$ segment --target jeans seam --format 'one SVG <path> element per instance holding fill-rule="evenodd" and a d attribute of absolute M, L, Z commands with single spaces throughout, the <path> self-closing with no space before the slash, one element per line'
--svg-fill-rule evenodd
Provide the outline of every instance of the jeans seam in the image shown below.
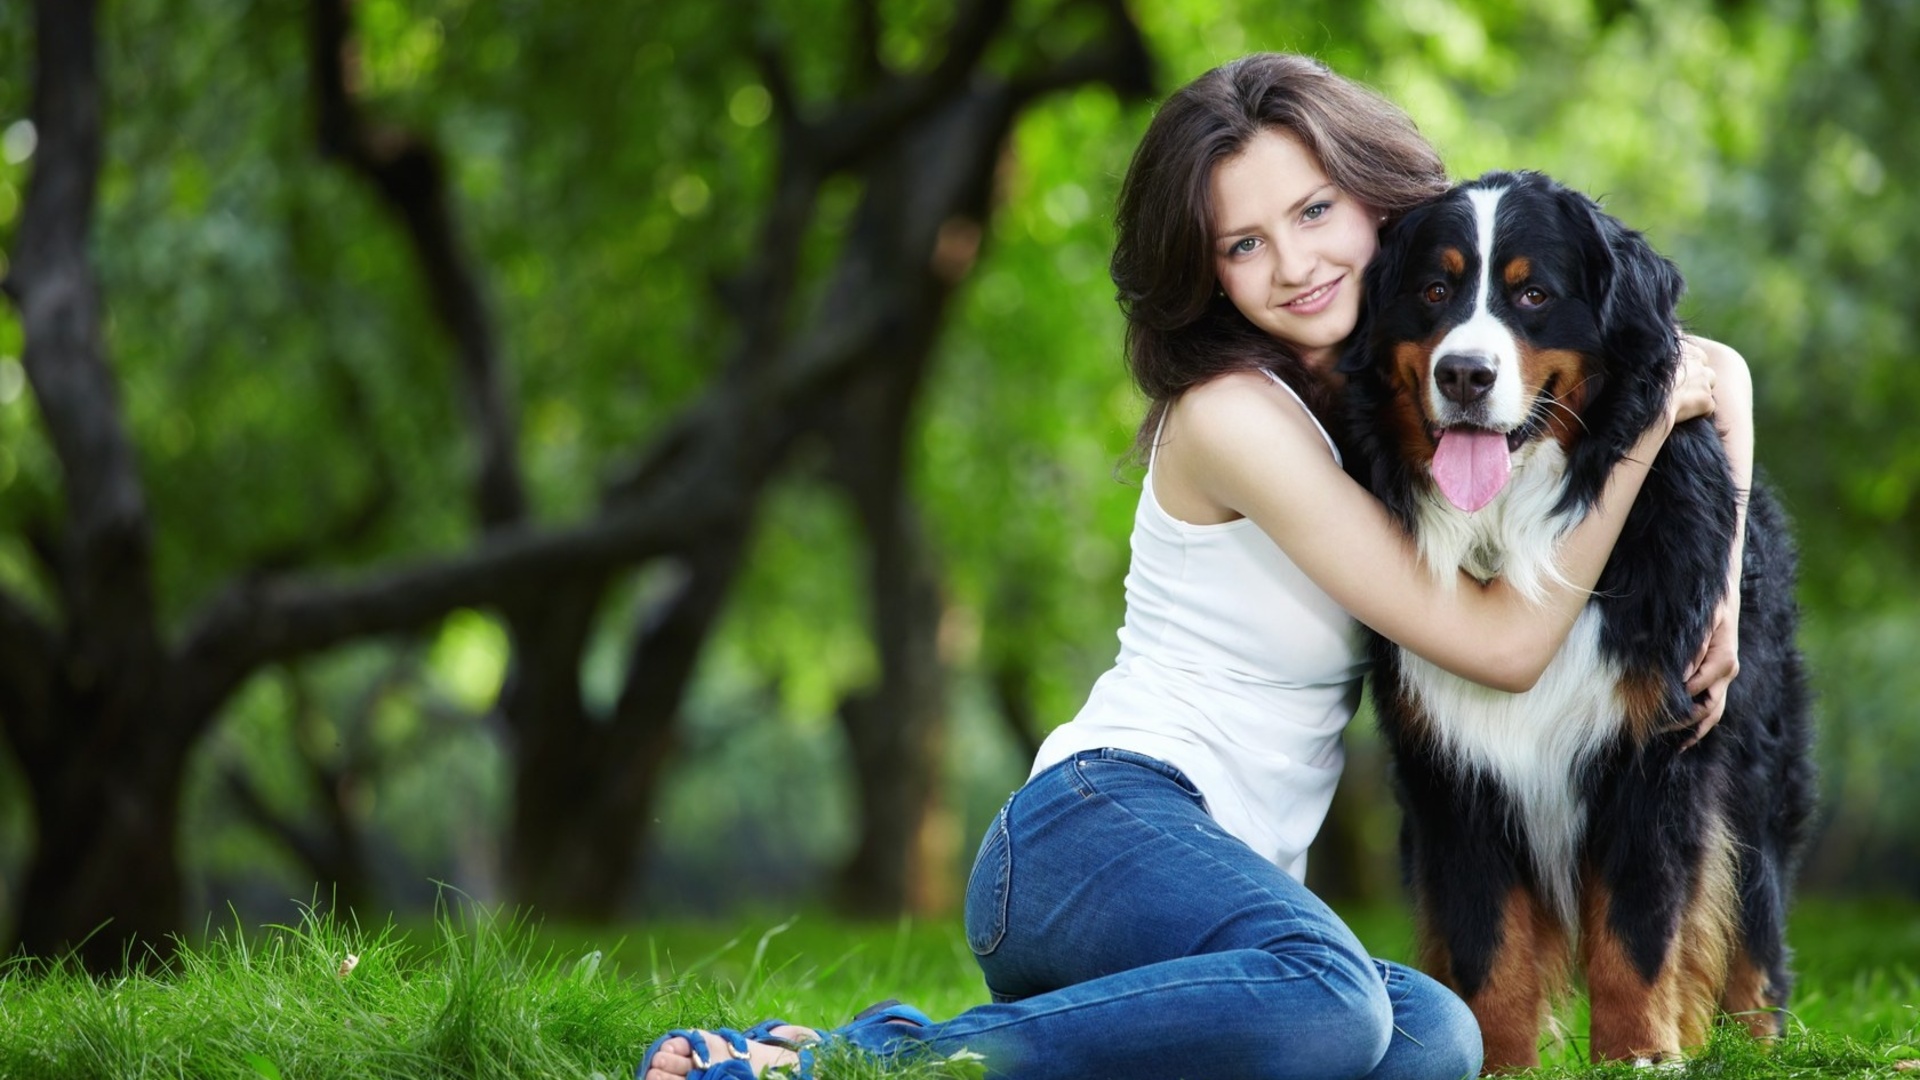
<path fill-rule="evenodd" d="M 1213 986 L 1242 986 L 1248 984 L 1248 979 L 1216 976 L 1183 980 L 1178 982 L 1162 982 L 1127 990 L 1102 999 L 1098 1002 L 1075 1002 L 1040 1011 L 996 1021 L 974 1029 L 975 1033 L 986 1033 L 1010 1025 L 1027 1023 L 1077 1009 L 1108 1005 L 1146 995 L 1159 995 L 1174 990 Z M 1282 981 L 1312 978 L 1319 982 L 1322 972 L 1314 972 L 1297 975 L 1281 975 Z M 1019 1000 L 1032 1000 L 1030 996 Z M 1262 950 L 1247 949 L 1258 953 Z"/>
<path fill-rule="evenodd" d="M 982 850 L 985 856 L 996 839 L 1001 849 L 1000 866 L 986 867 L 986 859 L 977 859 L 973 873 L 986 869 L 995 874 L 993 911 L 991 915 L 993 922 L 991 942 L 977 947 L 968 933 L 968 945 L 977 957 L 984 957 L 996 951 L 1005 938 L 1009 928 L 1009 912 L 1011 889 L 1011 838 L 1008 818 L 1011 803 L 1011 799 L 998 812 Z M 970 873 L 967 889 L 968 893 L 972 892 L 973 881 Z"/>
<path fill-rule="evenodd" d="M 1091 780 L 1083 773 L 1083 766 L 1089 761 L 1111 762 L 1145 770 L 1165 779 L 1190 800 L 1211 816 L 1205 796 L 1185 773 L 1170 763 L 1131 751 L 1119 751 L 1130 756 L 1107 756 L 1120 748 L 1106 748 L 1100 751 L 1079 753 L 1071 759 L 1075 790 L 1084 799 L 1101 793 Z M 1134 757 L 1158 762 L 1166 768 L 1158 768 Z"/>

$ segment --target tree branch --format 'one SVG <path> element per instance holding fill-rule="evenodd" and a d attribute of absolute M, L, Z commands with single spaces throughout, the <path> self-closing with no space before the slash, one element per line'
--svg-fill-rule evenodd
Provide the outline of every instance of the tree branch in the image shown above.
<path fill-rule="evenodd" d="M 913 75 L 883 80 L 873 93 L 814 123 L 807 139 L 822 172 L 830 173 L 848 165 L 892 139 L 903 128 L 915 122 L 951 98 L 956 90 L 972 77 L 987 48 L 1006 21 L 1011 9 L 1011 0 L 976 0 L 959 11 L 947 35 L 948 49 L 933 66 Z"/>
<path fill-rule="evenodd" d="M 233 585 L 191 619 L 178 653 L 197 707 L 212 708 L 260 664 L 326 648 L 357 637 L 419 628 L 462 606 L 491 606 L 540 597 L 558 577 L 601 573 L 710 542 L 709 530 L 747 515 L 760 483 L 772 472 L 818 400 L 834 391 L 873 354 L 872 344 L 885 330 L 883 300 L 871 311 L 821 327 L 782 356 L 774 375 L 763 382 L 720 385 L 667 436 L 662 451 L 623 486 L 596 517 L 575 527 L 542 531 L 504 530 L 459 555 L 383 569 L 354 579 L 254 578 Z"/>
<path fill-rule="evenodd" d="M 67 515 L 56 576 L 74 632 L 74 671 L 84 680 L 150 656 L 154 640 L 149 516 L 135 452 L 127 433 L 101 336 L 102 300 L 88 250 L 102 144 L 101 85 L 97 66 L 94 0 L 38 0 L 36 21 L 37 61 L 32 116 L 40 137 L 22 211 L 7 288 L 20 313 L 25 341 L 23 360 L 43 423 L 62 467 Z"/>
<path fill-rule="evenodd" d="M 1109 19 L 1108 35 L 1095 43 L 1083 47 L 1063 60 L 1024 71 L 1012 81 L 1014 100 L 1021 105 L 1052 92 L 1096 81 L 1104 83 L 1121 99 L 1140 99 L 1152 95 L 1155 79 L 1155 66 L 1142 32 L 1121 0 L 1092 0 L 1093 5 L 1106 12 Z"/>
<path fill-rule="evenodd" d="M 621 691 L 612 710 L 614 736 L 623 753 L 634 753 L 649 745 L 663 744 L 677 717 L 686 686 L 736 581 L 747 545 L 749 530 L 744 522 L 726 531 L 722 540 L 687 556 L 683 574 L 668 596 L 641 614 Z"/>
<path fill-rule="evenodd" d="M 856 0 L 854 7 L 854 36 L 851 62 L 854 72 L 852 86 L 860 90 L 868 90 L 885 76 L 887 70 L 882 53 L 883 32 L 877 0 Z"/>
<path fill-rule="evenodd" d="M 459 242 L 441 159 L 436 149 L 417 134 L 390 128 L 375 129 L 363 115 L 349 85 L 351 17 L 346 0 L 313 0 L 310 36 L 318 139 L 323 152 L 342 161 L 367 180 L 403 225 L 426 283 L 436 317 L 455 346 L 466 415 L 480 458 L 475 494 L 480 520 L 489 530 L 520 521 L 526 516 L 527 502 L 517 456 L 517 434 L 487 303 L 476 275 Z"/>

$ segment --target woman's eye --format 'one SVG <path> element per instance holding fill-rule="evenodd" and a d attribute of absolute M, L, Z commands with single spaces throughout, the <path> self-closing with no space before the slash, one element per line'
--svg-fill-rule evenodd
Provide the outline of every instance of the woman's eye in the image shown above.
<path fill-rule="evenodd" d="M 1548 294 L 1538 287 L 1531 286 L 1522 290 L 1516 298 L 1517 305 L 1524 308 L 1536 308 L 1542 306 L 1549 298 Z"/>
<path fill-rule="evenodd" d="M 1447 284 L 1436 282 L 1426 286 L 1422 294 L 1428 304 L 1438 304 L 1444 302 L 1449 297 L 1449 290 Z"/>
<path fill-rule="evenodd" d="M 1302 216 L 1309 221 L 1317 220 L 1325 216 L 1331 210 L 1331 204 L 1327 202 L 1320 202 L 1307 207 Z"/>
<path fill-rule="evenodd" d="M 1231 254 L 1241 255 L 1250 253 L 1256 249 L 1258 242 L 1255 238 L 1250 237 L 1239 240 L 1230 250 Z"/>

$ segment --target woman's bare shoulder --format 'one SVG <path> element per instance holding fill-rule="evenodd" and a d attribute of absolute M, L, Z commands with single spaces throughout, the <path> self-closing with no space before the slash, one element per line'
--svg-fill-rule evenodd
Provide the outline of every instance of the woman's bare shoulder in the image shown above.
<path fill-rule="evenodd" d="M 1169 428 L 1216 452 L 1230 453 L 1242 448 L 1272 448 L 1275 437 L 1289 443 L 1302 439 L 1317 447 L 1322 441 L 1317 427 L 1303 404 L 1293 395 L 1258 370 L 1226 373 L 1192 388 L 1176 401 L 1169 417 Z"/>

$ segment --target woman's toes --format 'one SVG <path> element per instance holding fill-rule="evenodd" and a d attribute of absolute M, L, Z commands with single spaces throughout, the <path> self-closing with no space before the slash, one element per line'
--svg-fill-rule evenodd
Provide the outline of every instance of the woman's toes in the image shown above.
<path fill-rule="evenodd" d="M 651 1060 L 644 1080 L 679 1080 L 689 1074 L 693 1066 L 691 1045 L 685 1038 L 675 1037 L 664 1042 Z"/>

